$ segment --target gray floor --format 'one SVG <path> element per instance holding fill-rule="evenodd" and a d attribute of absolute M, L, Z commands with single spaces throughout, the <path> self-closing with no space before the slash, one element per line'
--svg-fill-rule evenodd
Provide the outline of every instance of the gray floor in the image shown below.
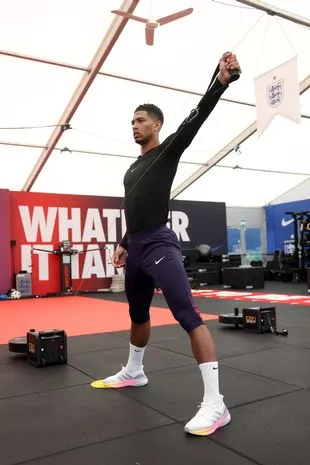
<path fill-rule="evenodd" d="M 69 338 L 69 365 L 35 369 L 24 358 L 9 353 L 6 346 L 0 346 L 0 465 L 32 465 L 167 465 L 181 464 L 244 465 L 254 464 L 269 465 L 309 465 L 310 447 L 310 308 L 278 304 L 277 309 L 278 325 L 289 330 L 288 337 L 252 334 L 221 325 L 215 320 L 207 323 L 216 341 L 220 366 L 220 386 L 232 416 L 232 423 L 207 438 L 192 437 L 184 434 L 184 423 L 193 416 L 202 397 L 202 384 L 200 374 L 191 353 L 187 336 L 177 325 L 153 328 L 150 344 L 145 355 L 144 363 L 150 382 L 147 387 L 116 390 L 93 390 L 88 386 L 91 381 L 118 371 L 121 363 L 126 363 L 128 351 L 128 331 Z M 196 299 L 202 312 L 228 313 L 239 302 L 219 301 L 208 299 Z M 162 296 L 155 296 L 154 305 L 165 306 Z M 92 296 L 116 299 L 115 295 Z M 117 295 L 121 301 L 125 296 Z"/>

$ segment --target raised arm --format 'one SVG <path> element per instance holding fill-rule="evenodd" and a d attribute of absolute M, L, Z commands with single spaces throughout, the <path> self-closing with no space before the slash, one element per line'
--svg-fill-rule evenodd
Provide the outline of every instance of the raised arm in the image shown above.
<path fill-rule="evenodd" d="M 222 57 L 219 64 L 219 72 L 211 86 L 202 98 L 195 109 L 191 113 L 182 123 L 176 132 L 167 138 L 165 142 L 169 144 L 171 148 L 170 153 L 175 153 L 177 155 L 183 152 L 191 143 L 201 127 L 215 107 L 221 96 L 228 87 L 231 80 L 231 76 L 229 69 L 241 69 L 235 55 L 230 52 L 226 52 Z M 173 150 L 174 147 L 175 152 Z"/>

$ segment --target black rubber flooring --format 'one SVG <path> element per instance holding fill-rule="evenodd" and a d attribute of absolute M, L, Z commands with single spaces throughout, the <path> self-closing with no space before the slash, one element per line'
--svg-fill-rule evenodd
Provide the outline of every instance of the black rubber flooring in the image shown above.
<path fill-rule="evenodd" d="M 202 397 L 202 382 L 199 370 L 192 356 L 187 335 L 176 325 L 153 328 L 150 344 L 145 353 L 144 366 L 149 378 L 149 385 L 142 388 L 130 388 L 119 390 L 95 390 L 88 387 L 91 381 L 114 373 L 128 360 L 128 331 L 69 338 L 68 365 L 37 369 L 28 364 L 24 358 L 9 353 L 6 346 L 0 346 L 0 465 L 177 465 L 204 464 L 221 465 L 310 465 L 310 307 L 276 304 L 278 325 L 289 330 L 288 337 L 252 334 L 221 325 L 216 320 L 207 322 L 217 344 L 220 367 L 220 386 L 232 416 L 232 422 L 207 438 L 187 436 L 184 432 L 184 423 L 194 415 Z M 230 312 L 237 302 L 196 299 L 202 311 L 216 314 Z M 124 295 L 94 295 L 89 297 L 124 300 Z M 165 306 L 163 297 L 155 296 L 154 305 Z"/>

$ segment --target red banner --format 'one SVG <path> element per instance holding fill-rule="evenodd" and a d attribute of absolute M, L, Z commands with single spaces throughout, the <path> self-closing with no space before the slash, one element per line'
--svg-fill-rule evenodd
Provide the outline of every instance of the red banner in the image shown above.
<path fill-rule="evenodd" d="M 11 192 L 11 238 L 17 242 L 14 251 L 14 271 L 18 272 L 22 270 L 32 272 L 32 281 L 33 295 L 43 295 L 60 291 L 61 257 L 52 252 L 58 250 L 62 241 L 69 240 L 72 244 L 72 248 L 80 252 L 71 257 L 73 290 L 94 290 L 109 287 L 110 282 L 109 278 L 116 273 L 110 259 L 126 228 L 123 211 L 120 210 L 122 199 L 118 198 L 68 195 L 43 194 L 19 192 Z"/>
<path fill-rule="evenodd" d="M 62 291 L 61 282 L 61 273 L 64 269 L 68 271 L 68 266 L 61 266 L 61 260 L 68 257 L 57 254 L 63 241 L 70 241 L 77 254 L 71 256 L 72 289 L 84 291 L 98 290 L 110 287 L 111 278 L 116 272 L 111 263 L 111 256 L 126 230 L 125 218 L 121 198 L 15 192 L 10 192 L 11 239 L 13 244 L 12 255 L 13 272 L 26 271 L 32 273 L 32 295 L 44 295 Z M 209 244 L 215 254 L 227 253 L 226 226 L 226 213 L 225 204 L 213 202 L 193 202 L 171 200 L 168 226 L 173 229 L 184 248 L 193 247 L 202 243 Z M 11 271 L 8 266 L 5 273 L 12 279 Z M 123 273 L 121 268 L 116 273 Z"/>

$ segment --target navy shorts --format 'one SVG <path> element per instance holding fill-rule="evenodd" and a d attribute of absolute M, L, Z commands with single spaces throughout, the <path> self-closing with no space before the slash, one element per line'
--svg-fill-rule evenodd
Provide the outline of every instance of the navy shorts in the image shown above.
<path fill-rule="evenodd" d="M 178 321 L 185 331 L 190 332 L 200 325 L 204 324 L 199 311 L 193 300 L 187 276 L 184 268 L 180 244 L 175 233 L 165 225 L 150 231 L 142 232 L 128 237 L 128 254 L 125 275 L 125 288 L 129 306 L 130 317 L 132 322 L 142 324 L 150 320 L 149 311 L 156 284 L 161 289 L 174 318 Z"/>

